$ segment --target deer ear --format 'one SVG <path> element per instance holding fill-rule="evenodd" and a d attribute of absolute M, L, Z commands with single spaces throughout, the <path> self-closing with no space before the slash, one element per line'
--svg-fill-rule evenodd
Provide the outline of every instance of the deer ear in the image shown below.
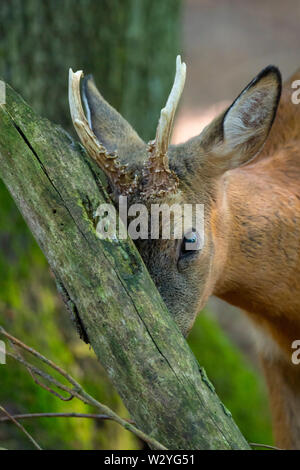
<path fill-rule="evenodd" d="M 146 145 L 129 124 L 114 108 L 107 103 L 98 90 L 92 76 L 88 74 L 83 81 L 82 92 L 83 100 L 89 125 L 98 139 L 109 152 L 116 152 L 121 159 L 131 160 L 136 154 L 137 158 L 144 159 L 147 149 Z"/>
<path fill-rule="evenodd" d="M 226 157 L 226 169 L 235 168 L 251 160 L 262 148 L 268 135 L 275 117 L 281 93 L 281 75 L 278 69 L 273 66 L 269 66 L 261 71 L 240 94 L 224 114 L 222 124 L 223 138 L 217 147 L 215 154 Z"/>

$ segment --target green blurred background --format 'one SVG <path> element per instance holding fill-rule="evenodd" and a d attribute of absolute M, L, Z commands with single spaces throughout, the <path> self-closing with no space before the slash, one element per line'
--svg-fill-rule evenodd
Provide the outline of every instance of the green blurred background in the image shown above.
<path fill-rule="evenodd" d="M 45 2 L 38 0 L 1 0 L 0 13 L 0 77 L 8 82 L 42 115 L 62 125 L 68 132 L 72 133 L 67 100 L 67 72 L 69 67 L 93 73 L 99 87 L 108 101 L 120 111 L 146 140 L 153 138 L 158 117 L 172 83 L 176 53 L 181 52 L 188 63 L 187 93 L 180 111 L 174 138 L 180 141 L 196 127 L 198 133 L 216 109 L 235 96 L 237 82 L 228 79 L 223 92 L 216 88 L 210 71 L 216 70 L 216 59 L 220 58 L 220 49 L 232 43 L 232 16 L 236 19 L 235 32 L 237 38 L 243 35 L 242 24 L 248 17 L 246 2 L 219 2 L 166 0 L 52 0 Z M 0 181 L 0 322 L 7 330 L 62 366 L 75 376 L 90 393 L 123 416 L 127 416 L 124 406 L 89 347 L 80 341 L 57 293 L 53 279 L 44 257 L 24 222 L 4 185 Z M 240 320 L 235 311 L 215 303 L 210 305 L 199 317 L 188 340 L 200 363 L 206 370 L 220 397 L 249 441 L 272 444 L 271 427 L 265 388 L 258 367 L 251 350 L 249 355 L 248 325 Z M 51 419 L 42 418 L 22 422 L 44 449 L 138 449 L 144 447 L 140 441 L 114 423 L 87 419 L 63 418 Z M 63 402 L 35 385 L 27 372 L 9 359 L 6 365 L 0 365 L 0 404 L 13 413 L 48 412 L 95 412 L 78 401 Z M 0 423 L 0 447 L 11 449 L 31 449 L 31 443 L 10 423 Z M 232 53 L 236 59 L 234 78 L 243 86 L 243 63 L 238 70 L 239 55 L 233 47 Z M 280 7 L 280 2 L 265 2 L 264 10 L 268 18 L 274 16 Z M 254 70 L 262 60 L 254 51 L 255 43 L 248 51 Z M 214 29 L 213 40 L 209 40 L 209 20 Z M 290 51 L 290 61 L 283 64 L 286 71 L 294 57 Z M 245 34 L 252 38 L 255 32 L 248 28 Z M 204 78 L 203 84 L 198 82 L 202 69 Z M 276 29 L 270 22 L 269 34 Z M 217 26 L 222 25 L 223 37 Z M 200 107 L 200 87 L 203 99 Z M 210 88 L 211 98 L 206 97 Z M 230 321 L 223 321 L 225 315 Z M 232 15 L 226 13 L 231 9 Z"/>

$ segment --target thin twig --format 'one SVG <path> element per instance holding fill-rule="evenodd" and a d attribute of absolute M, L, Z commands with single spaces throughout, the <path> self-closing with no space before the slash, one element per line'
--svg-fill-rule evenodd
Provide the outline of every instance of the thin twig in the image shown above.
<path fill-rule="evenodd" d="M 0 326 L 0 333 L 2 334 L 12 342 L 23 349 L 39 359 L 43 362 L 48 365 L 55 370 L 74 386 L 80 386 L 69 374 L 52 361 L 47 358 L 32 348 L 28 346 L 18 339 L 6 332 L 4 328 Z"/>
<path fill-rule="evenodd" d="M 72 393 L 76 394 L 69 387 L 56 380 L 55 378 L 48 374 L 42 371 L 35 366 L 31 364 L 27 361 L 13 353 L 6 351 L 6 356 L 14 359 L 36 374 L 53 384 L 58 388 L 68 393 Z M 60 397 L 60 394 L 56 394 L 57 397 Z M 48 388 L 46 390 L 50 391 Z M 35 382 L 38 384 L 40 383 Z"/>
<path fill-rule="evenodd" d="M 265 444 L 253 443 L 249 442 L 249 445 L 252 447 L 260 447 L 272 450 L 283 450 L 283 449 L 273 446 Z"/>
<path fill-rule="evenodd" d="M 111 420 L 116 422 L 129 431 L 130 431 L 142 440 L 148 443 L 153 448 L 161 450 L 166 450 L 166 448 L 155 439 L 149 436 L 134 426 L 131 422 L 127 421 L 119 416 L 111 409 L 98 401 L 93 397 L 87 393 L 77 381 L 65 371 L 53 362 L 32 348 L 28 346 L 18 339 L 6 332 L 3 327 L 0 326 L 0 334 L 2 334 L 14 344 L 31 354 L 53 369 L 65 378 L 69 383 L 73 385 L 73 389 L 63 384 L 50 375 L 42 371 L 38 368 L 34 366 L 24 359 L 18 354 L 7 352 L 7 355 L 21 363 L 33 373 L 43 378 L 57 387 L 82 401 L 99 409 L 104 414 L 109 416 Z M 40 385 L 39 381 L 36 382 Z"/>
<path fill-rule="evenodd" d="M 24 364 L 28 372 L 31 376 L 34 382 L 42 388 L 57 397 L 63 401 L 69 401 L 73 399 L 75 395 L 71 394 L 69 395 L 71 396 L 65 397 L 46 385 L 42 382 L 38 380 L 34 373 L 34 372 L 30 367 L 26 365 L 23 357 L 21 353 L 18 349 L 15 343 L 10 340 L 9 339 L 9 343 L 15 352 L 17 356 L 21 359 L 23 359 L 22 363 Z"/>
<path fill-rule="evenodd" d="M 20 414 L 12 415 L 13 418 L 18 419 L 42 418 L 65 418 L 63 417 L 70 418 L 87 418 L 99 420 L 111 420 L 110 416 L 102 414 L 84 413 L 69 412 L 63 413 L 65 412 L 57 413 L 50 413 L 32 413 Z M 10 418 L 6 417 L 0 417 L 0 422 L 9 421 Z M 125 420 L 133 424 L 135 423 L 131 420 Z"/>
<path fill-rule="evenodd" d="M 32 436 L 29 433 L 15 418 L 15 417 L 10 414 L 4 407 L 0 406 L 0 410 L 6 415 L 7 419 L 11 420 L 18 428 L 22 430 L 22 431 L 28 438 L 38 450 L 42 450 L 42 449 Z"/>

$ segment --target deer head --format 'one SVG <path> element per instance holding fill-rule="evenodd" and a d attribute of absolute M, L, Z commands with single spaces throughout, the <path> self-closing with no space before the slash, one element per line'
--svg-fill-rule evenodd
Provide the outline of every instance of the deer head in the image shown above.
<path fill-rule="evenodd" d="M 181 239 L 136 240 L 136 244 L 150 273 L 170 311 L 173 315 L 182 332 L 186 335 L 192 326 L 197 314 L 204 305 L 210 295 L 218 290 L 225 267 L 233 253 L 229 253 L 230 237 L 233 229 L 226 201 L 226 175 L 253 159 L 261 150 L 274 120 L 281 90 L 281 78 L 277 67 L 270 66 L 261 71 L 236 98 L 230 107 L 205 128 L 201 134 L 180 145 L 169 145 L 175 112 L 183 89 L 185 78 L 185 65 L 177 56 L 175 80 L 166 105 L 161 112 L 155 139 L 146 145 L 126 121 L 102 98 L 91 76 L 83 80 L 83 100 L 86 110 L 86 116 L 82 108 L 80 90 L 81 71 L 74 73 L 70 70 L 69 83 L 69 97 L 72 120 L 83 145 L 107 176 L 111 195 L 116 200 L 119 195 L 127 195 L 131 202 L 142 202 L 147 205 L 154 201 L 168 205 L 179 204 L 204 204 L 204 243 L 201 249 L 186 250 L 186 242 L 197 244 L 198 235 L 191 226 Z"/>

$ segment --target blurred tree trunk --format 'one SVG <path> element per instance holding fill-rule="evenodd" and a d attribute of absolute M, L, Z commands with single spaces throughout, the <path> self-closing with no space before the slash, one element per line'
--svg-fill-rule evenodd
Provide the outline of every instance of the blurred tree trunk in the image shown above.
<path fill-rule="evenodd" d="M 61 124 L 71 132 L 72 128 L 68 110 L 67 89 L 68 68 L 82 69 L 87 73 L 93 73 L 98 85 L 106 99 L 124 115 L 145 139 L 153 138 L 159 112 L 166 99 L 173 79 L 176 55 L 179 51 L 180 0 L 60 0 L 1 0 L 0 15 L 0 78 L 6 80 L 23 95 L 41 115 Z M 48 273 L 45 260 L 2 182 L 0 183 L 0 322 L 18 336 L 39 349 L 43 346 L 43 352 L 69 368 L 79 365 L 84 373 L 82 382 L 102 400 L 122 414 L 120 401 L 105 378 L 99 391 L 99 365 L 91 359 L 88 350 L 76 342 L 69 322 L 61 311 L 54 284 Z M 99 434 L 93 421 L 62 420 L 50 422 L 45 420 L 28 423 L 27 427 L 35 435 L 41 436 L 41 442 L 45 447 L 126 448 L 136 444 L 130 435 L 112 423 L 103 423 L 104 430 Z M 66 405 L 36 387 L 25 373 L 19 371 L 23 392 L 21 397 L 17 390 L 15 380 L 15 368 L 1 368 L 0 402 L 10 405 L 16 411 L 62 411 Z M 14 428 L 10 426 L 8 440 L 14 435 Z M 21 447 L 27 444 L 16 434 Z M 77 403 L 72 411 L 83 411 Z M 65 342 L 72 354 L 66 354 Z"/>
<path fill-rule="evenodd" d="M 155 126 L 159 112 L 166 98 L 174 75 L 175 57 L 179 50 L 179 24 L 180 1 L 176 0 L 63 0 L 53 0 L 45 2 L 38 0 L 2 0 L 0 12 L 0 75 L 23 95 L 39 113 L 70 128 L 70 124 L 67 101 L 67 68 L 82 69 L 87 73 L 93 73 L 100 89 L 107 100 L 125 116 L 142 136 L 147 139 L 154 137 Z"/>

